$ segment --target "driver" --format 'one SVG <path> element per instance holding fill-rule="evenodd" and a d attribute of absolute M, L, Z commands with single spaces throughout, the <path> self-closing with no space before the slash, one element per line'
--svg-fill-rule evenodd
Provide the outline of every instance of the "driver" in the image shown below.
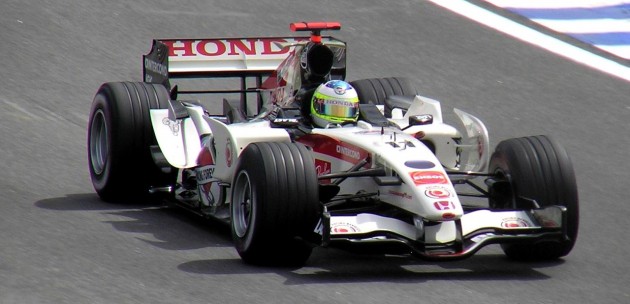
<path fill-rule="evenodd" d="M 359 115 L 359 100 L 355 89 L 347 82 L 339 80 L 332 80 L 318 86 L 314 92 L 310 104 L 310 117 L 314 125 L 322 128 L 326 128 L 332 125 L 342 125 L 346 123 L 355 123 Z"/>

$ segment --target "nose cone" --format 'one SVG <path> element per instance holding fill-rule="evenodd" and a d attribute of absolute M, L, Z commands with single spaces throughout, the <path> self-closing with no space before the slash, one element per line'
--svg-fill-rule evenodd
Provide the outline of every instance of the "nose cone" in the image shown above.
<path fill-rule="evenodd" d="M 446 221 L 458 219 L 463 215 L 463 211 L 455 190 L 444 171 L 433 170 L 413 171 L 409 173 L 412 186 L 417 198 L 417 204 L 419 204 L 420 216 L 432 221 Z"/>

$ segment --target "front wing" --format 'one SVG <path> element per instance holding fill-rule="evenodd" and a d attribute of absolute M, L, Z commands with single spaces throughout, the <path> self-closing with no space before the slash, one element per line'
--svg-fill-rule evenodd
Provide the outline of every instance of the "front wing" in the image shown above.
<path fill-rule="evenodd" d="M 566 240 L 566 208 L 562 206 L 551 206 L 543 208 L 526 211 L 501 211 L 479 210 L 466 213 L 459 220 L 439 222 L 428 222 L 416 218 L 412 224 L 401 220 L 368 213 L 363 213 L 351 216 L 345 215 L 335 215 L 325 211 L 321 223 L 316 230 L 322 237 L 324 246 L 333 246 L 354 249 L 360 248 L 361 252 L 411 253 L 427 259 L 459 259 L 469 257 L 486 245 L 501 243 L 556 241 Z"/>

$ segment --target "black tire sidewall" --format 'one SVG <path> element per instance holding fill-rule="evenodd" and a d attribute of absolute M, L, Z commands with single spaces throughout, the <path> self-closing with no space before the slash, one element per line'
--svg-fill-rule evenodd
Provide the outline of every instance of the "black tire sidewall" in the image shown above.
<path fill-rule="evenodd" d="M 128 192 L 131 190 L 126 187 L 128 180 L 123 169 L 132 167 L 133 163 L 128 160 L 135 157 L 123 157 L 132 155 L 134 153 L 133 140 L 130 136 L 134 132 L 130 123 L 131 119 L 128 115 L 129 111 L 122 110 L 119 99 L 122 93 L 116 83 L 105 83 L 99 90 L 94 99 L 90 118 L 88 135 L 91 136 L 91 128 L 94 117 L 98 110 L 102 110 L 105 118 L 105 123 L 107 130 L 108 152 L 103 172 L 97 175 L 92 168 L 92 155 L 88 152 L 89 165 L 94 188 L 103 199 L 108 200 L 121 196 L 121 192 Z M 90 144 L 91 138 L 88 138 L 88 145 Z"/>
<path fill-rule="evenodd" d="M 300 265 L 309 257 L 311 249 L 304 240 L 314 229 L 321 212 L 317 189 L 317 180 L 312 157 L 302 144 L 265 142 L 251 144 L 241 153 L 235 172 L 235 181 L 243 170 L 249 175 L 253 203 L 251 218 L 245 233 L 242 237 L 238 237 L 233 224 L 231 228 L 235 247 L 245 262 L 253 264 L 276 265 Z M 234 199 L 234 188 L 232 196 L 232 208 L 236 207 Z"/>
<path fill-rule="evenodd" d="M 108 194 L 108 184 L 111 184 L 112 178 L 110 178 L 112 169 L 111 166 L 110 156 L 112 152 L 112 145 L 111 147 L 112 139 L 112 110 L 110 104 L 106 101 L 107 97 L 104 96 L 104 92 L 99 92 L 95 97 L 93 102 L 88 125 L 88 147 L 91 147 L 92 136 L 91 127 L 96 114 L 100 111 L 103 113 L 105 126 L 107 130 L 108 151 L 107 152 L 108 156 L 105 160 L 103 171 L 99 173 L 95 172 L 92 164 L 93 162 L 92 154 L 88 150 L 88 161 L 89 169 L 93 185 L 98 194 Z"/>
<path fill-rule="evenodd" d="M 548 242 L 533 244 L 503 244 L 502 247 L 508 256 L 521 260 L 539 260 L 554 259 L 568 254 L 572 249 L 577 238 L 579 222 L 579 209 L 577 185 L 572 164 L 566 151 L 563 147 L 550 137 L 541 135 L 510 139 L 500 142 L 490 159 L 489 173 L 508 181 L 510 186 L 509 195 L 497 197 L 494 201 L 490 198 L 490 206 L 499 209 L 506 209 L 527 210 L 532 208 L 531 203 L 518 197 L 523 197 L 534 200 L 542 207 L 561 205 L 567 207 L 567 234 L 568 240 L 556 242 Z"/>
<path fill-rule="evenodd" d="M 103 84 L 96 93 L 93 101 L 88 128 L 88 158 L 93 185 L 96 191 L 102 199 L 110 201 L 128 198 L 143 198 L 147 196 L 150 187 L 172 185 L 176 179 L 177 170 L 172 167 L 166 173 L 154 163 L 149 146 L 157 144 L 150 117 L 150 109 L 163 109 L 168 107 L 168 91 L 162 85 L 136 82 L 113 82 Z M 105 168 L 101 174 L 95 173 L 92 167 L 92 156 L 90 151 L 91 129 L 94 116 L 99 110 L 103 111 L 107 131 L 108 151 Z"/>
<path fill-rule="evenodd" d="M 251 195 L 251 205 L 252 203 L 250 219 L 245 233 L 242 237 L 238 236 L 233 225 L 231 226 L 232 235 L 236 249 L 240 253 L 246 253 L 250 247 L 263 246 L 257 242 L 265 242 L 259 235 L 264 235 L 260 220 L 263 206 L 266 195 L 267 181 L 262 170 L 255 170 L 251 169 L 261 164 L 262 160 L 260 156 L 260 152 L 254 152 L 252 148 L 244 150 L 240 157 L 239 162 L 236 168 L 236 178 L 245 171 L 248 176 Z M 234 194 L 232 194 L 231 204 L 231 208 L 235 208 Z M 232 191 L 238 191 L 236 188 Z M 233 210 L 230 214 L 234 214 Z M 236 180 L 233 184 L 236 184 Z"/>

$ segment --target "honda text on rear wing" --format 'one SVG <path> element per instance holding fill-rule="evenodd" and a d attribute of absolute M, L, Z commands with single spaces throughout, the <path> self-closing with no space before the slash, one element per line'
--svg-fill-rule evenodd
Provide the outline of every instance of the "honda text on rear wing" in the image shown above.
<path fill-rule="evenodd" d="M 345 79 L 346 67 L 346 43 L 330 36 L 319 36 L 319 29 L 299 24 L 290 26 L 293 31 L 304 31 L 309 30 L 313 32 L 312 37 L 268 37 L 234 38 L 190 39 L 154 39 L 151 51 L 143 57 L 143 78 L 145 82 L 162 84 L 171 92 L 172 98 L 176 99 L 177 94 L 212 94 L 216 93 L 235 94 L 241 93 L 241 102 L 246 110 L 247 98 L 247 93 L 258 93 L 262 91 L 264 77 L 273 76 L 280 65 L 289 55 L 294 47 L 319 39 L 321 43 L 327 45 L 335 54 L 330 74 L 333 79 Z M 201 88 L 177 87 L 183 85 L 180 80 L 176 86 L 170 82 L 176 79 L 214 78 L 218 77 L 238 79 L 241 83 L 233 89 L 216 89 L 205 87 Z M 258 110 L 262 103 L 262 95 L 258 94 Z M 334 29 L 334 27 L 328 26 L 321 29 Z M 254 85 L 250 84 L 252 79 L 256 81 Z"/>

